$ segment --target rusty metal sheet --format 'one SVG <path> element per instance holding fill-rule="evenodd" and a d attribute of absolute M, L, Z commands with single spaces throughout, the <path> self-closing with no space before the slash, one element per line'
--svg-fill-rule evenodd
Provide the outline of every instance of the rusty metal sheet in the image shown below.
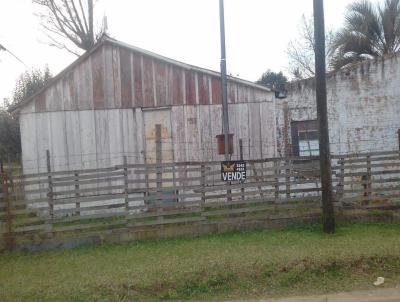
<path fill-rule="evenodd" d="M 120 61 L 121 83 L 121 102 L 122 108 L 128 108 L 132 107 L 132 96 L 131 73 L 131 62 L 130 51 L 123 48 L 120 48 L 119 52 L 120 54 Z"/>

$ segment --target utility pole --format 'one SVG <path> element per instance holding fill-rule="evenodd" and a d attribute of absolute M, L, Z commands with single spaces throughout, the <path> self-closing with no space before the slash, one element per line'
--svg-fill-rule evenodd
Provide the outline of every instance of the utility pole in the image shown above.
<path fill-rule="evenodd" d="M 222 98 L 223 120 L 224 147 L 225 159 L 227 162 L 230 158 L 229 153 L 229 123 L 227 93 L 227 85 L 226 62 L 225 38 L 224 5 L 224 0 L 219 0 L 220 20 L 220 27 L 221 49 L 221 76 Z"/>
<path fill-rule="evenodd" d="M 320 161 L 322 196 L 323 220 L 323 230 L 327 233 L 335 233 L 335 221 L 333 204 L 332 185 L 330 149 L 327 105 L 326 76 L 325 47 L 325 33 L 324 10 L 323 0 L 313 0 L 314 12 L 315 55 L 315 68 L 316 90 L 317 112 L 319 127 L 319 139 Z"/>

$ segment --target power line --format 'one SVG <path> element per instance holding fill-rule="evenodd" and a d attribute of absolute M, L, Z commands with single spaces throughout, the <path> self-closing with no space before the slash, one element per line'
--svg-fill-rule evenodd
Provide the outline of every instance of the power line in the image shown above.
<path fill-rule="evenodd" d="M 27 68 L 29 67 L 18 57 L 12 52 L 4 46 L 5 45 L 0 44 L 0 51 L 2 50 L 8 52 L 10 54 L 21 63 Z"/>

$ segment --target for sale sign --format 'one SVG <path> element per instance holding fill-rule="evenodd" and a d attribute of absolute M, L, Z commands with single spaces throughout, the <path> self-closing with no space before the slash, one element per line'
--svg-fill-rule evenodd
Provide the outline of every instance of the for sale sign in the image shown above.
<path fill-rule="evenodd" d="M 224 181 L 244 181 L 246 178 L 246 163 L 243 161 L 223 161 L 225 162 L 221 162 L 221 179 Z"/>

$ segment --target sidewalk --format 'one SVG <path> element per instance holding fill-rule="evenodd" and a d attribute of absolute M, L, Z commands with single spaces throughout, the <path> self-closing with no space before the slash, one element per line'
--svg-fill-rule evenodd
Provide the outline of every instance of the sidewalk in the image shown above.
<path fill-rule="evenodd" d="M 399 288 L 379 289 L 363 291 L 357 291 L 345 293 L 341 293 L 325 295 L 319 296 L 301 297 L 297 297 L 274 299 L 270 299 L 250 300 L 256 302 L 400 302 L 400 286 Z"/>

